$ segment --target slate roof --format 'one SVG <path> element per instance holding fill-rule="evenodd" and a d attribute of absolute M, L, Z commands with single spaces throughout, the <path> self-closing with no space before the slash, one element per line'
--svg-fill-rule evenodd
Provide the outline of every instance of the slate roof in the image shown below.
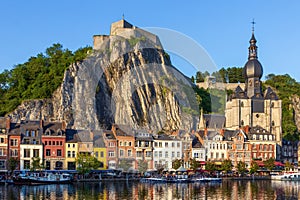
<path fill-rule="evenodd" d="M 198 139 L 198 138 L 195 137 L 192 142 L 192 148 L 204 148 L 204 147 L 200 142 Z"/>
<path fill-rule="evenodd" d="M 211 129 L 220 129 L 224 128 L 225 123 L 225 119 L 226 119 L 224 115 L 210 114 L 205 114 L 203 115 L 204 119 L 206 128 Z"/>
<path fill-rule="evenodd" d="M 94 135 L 93 142 L 94 147 L 99 147 L 97 148 L 105 147 L 105 145 L 103 137 L 103 132 L 101 131 L 93 131 Z"/>

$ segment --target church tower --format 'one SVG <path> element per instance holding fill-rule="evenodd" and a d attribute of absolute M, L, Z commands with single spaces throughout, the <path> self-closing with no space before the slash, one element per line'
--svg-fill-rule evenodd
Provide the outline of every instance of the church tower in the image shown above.
<path fill-rule="evenodd" d="M 251 38 L 249 42 L 250 46 L 248 48 L 248 59 L 245 65 L 243 70 L 245 81 L 245 87 L 244 91 L 239 85 L 235 90 L 231 96 L 230 95 L 226 103 L 225 113 L 226 121 L 226 128 L 228 129 L 235 130 L 247 126 L 251 128 L 260 128 L 264 129 L 275 136 L 276 143 L 280 145 L 282 140 L 281 117 L 281 101 L 276 94 L 269 86 L 263 94 L 262 89 L 262 85 L 261 78 L 263 74 L 263 68 L 261 64 L 258 60 L 257 41 L 254 35 L 254 30 L 253 28 Z"/>

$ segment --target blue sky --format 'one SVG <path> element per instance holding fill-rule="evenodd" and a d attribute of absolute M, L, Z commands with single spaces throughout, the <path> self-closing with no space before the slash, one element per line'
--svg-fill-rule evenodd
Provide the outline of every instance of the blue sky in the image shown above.
<path fill-rule="evenodd" d="M 15 1 L 1 1 L 0 6 L 0 72 L 4 69 L 10 69 L 15 65 L 25 62 L 29 58 L 43 52 L 54 43 L 60 43 L 66 48 L 74 50 L 88 45 L 92 46 L 92 36 L 99 34 L 108 34 L 111 23 L 121 19 L 124 13 L 126 20 L 139 27 L 158 27 L 171 29 L 183 33 L 197 42 L 207 51 L 218 67 L 242 67 L 247 60 L 249 41 L 251 34 L 251 22 L 254 17 L 256 22 L 255 29 L 255 35 L 257 40 L 259 59 L 264 68 L 264 76 L 271 73 L 278 74 L 289 74 L 298 81 L 300 81 L 300 25 L 300 1 L 261 1 L 257 0 L 251 1 L 226 1 L 220 0 L 204 1 L 200 0 L 187 3 L 180 1 L 100 1 L 93 0 L 81 1 L 77 0 L 27 1 Z M 173 57 L 173 64 L 189 77 L 194 73 L 190 65 Z"/>

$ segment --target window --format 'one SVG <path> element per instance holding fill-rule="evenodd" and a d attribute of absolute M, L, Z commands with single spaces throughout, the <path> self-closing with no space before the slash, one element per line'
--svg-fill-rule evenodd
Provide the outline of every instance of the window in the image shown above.
<path fill-rule="evenodd" d="M 122 141 L 120 141 L 119 144 L 119 146 L 122 146 Z"/>
<path fill-rule="evenodd" d="M 35 131 L 33 129 L 31 132 L 31 137 L 35 137 Z"/>
<path fill-rule="evenodd" d="M 52 141 L 52 145 L 55 145 L 55 141 Z M 50 140 L 49 142 L 51 142 Z"/>
<path fill-rule="evenodd" d="M 175 152 L 173 150 L 172 152 L 172 158 L 176 157 L 175 156 Z"/>
<path fill-rule="evenodd" d="M 129 146 L 131 146 L 131 142 L 129 142 Z"/>
<path fill-rule="evenodd" d="M 194 153 L 194 158 L 199 158 L 199 154 L 198 153 Z"/>
<path fill-rule="evenodd" d="M 45 141 L 45 145 L 48 145 L 48 141 Z"/>
<path fill-rule="evenodd" d="M 30 160 L 24 160 L 24 169 L 30 169 Z"/>
<path fill-rule="evenodd" d="M 175 143 L 173 141 L 172 143 L 172 147 L 175 147 Z"/>
<path fill-rule="evenodd" d="M 73 148 L 75 148 L 75 144 L 73 144 Z"/>
<path fill-rule="evenodd" d="M 5 165 L 5 161 L 1 160 L 0 163 L 0 169 L 5 169 L 6 168 Z"/>
<path fill-rule="evenodd" d="M 180 152 L 177 152 L 177 157 L 180 158 Z"/>
<path fill-rule="evenodd" d="M 120 157 L 124 157 L 124 150 L 120 149 L 119 154 Z"/>
<path fill-rule="evenodd" d="M 168 158 L 168 152 L 166 150 L 165 154 L 165 158 Z"/>
<path fill-rule="evenodd" d="M 24 157 L 26 158 L 30 158 L 30 149 L 24 149 Z"/>
<path fill-rule="evenodd" d="M 154 157 L 157 157 L 158 156 L 158 152 L 156 150 L 154 153 Z"/>
<path fill-rule="evenodd" d="M 62 146 L 62 141 L 60 141 L 60 146 Z"/>
<path fill-rule="evenodd" d="M 100 152 L 100 157 L 103 158 L 104 156 L 104 152 Z"/>
<path fill-rule="evenodd" d="M 71 156 L 71 151 L 67 151 L 67 157 L 70 158 Z"/>
<path fill-rule="evenodd" d="M 155 141 L 154 146 L 157 147 L 157 142 L 156 143 Z"/>
<path fill-rule="evenodd" d="M 59 146 L 59 141 L 56 141 L 56 145 Z"/>
<path fill-rule="evenodd" d="M 62 156 L 62 152 L 59 148 L 57 151 L 57 156 Z"/>
<path fill-rule="evenodd" d="M 159 142 L 159 147 L 162 147 L 162 142 Z"/>
<path fill-rule="evenodd" d="M 99 156 L 99 154 L 96 150 L 95 155 L 95 157 L 98 158 Z"/>
<path fill-rule="evenodd" d="M 25 135 L 27 137 L 29 137 L 29 131 L 27 129 Z"/>
<path fill-rule="evenodd" d="M 50 149 L 46 149 L 46 156 L 51 156 L 51 154 Z"/>
<path fill-rule="evenodd" d="M 180 148 L 180 144 L 181 143 L 177 142 L 177 147 Z"/>
<path fill-rule="evenodd" d="M 6 156 L 6 149 L 2 148 L 4 149 L 0 148 L 0 156 Z"/>
<path fill-rule="evenodd" d="M 143 156 L 143 152 L 141 151 L 137 151 L 136 157 L 137 156 L 138 157 L 142 157 Z"/>
<path fill-rule="evenodd" d="M 68 148 L 70 148 L 70 144 L 68 144 Z"/>
<path fill-rule="evenodd" d="M 132 156 L 132 150 L 128 150 L 127 154 L 129 158 L 130 157 Z"/>
<path fill-rule="evenodd" d="M 242 150 L 242 144 L 237 144 L 236 146 L 237 150 Z"/>
<path fill-rule="evenodd" d="M 11 157 L 17 157 L 18 155 L 18 150 L 16 149 L 12 149 L 10 150 L 11 154 L 10 153 Z"/>
<path fill-rule="evenodd" d="M 150 151 L 146 151 L 146 157 L 151 157 L 152 156 L 152 152 Z"/>
<path fill-rule="evenodd" d="M 74 157 L 76 157 L 75 152 L 76 151 L 72 151 L 72 157 L 76 158 Z"/>
<path fill-rule="evenodd" d="M 33 149 L 33 157 L 40 157 L 39 153 L 39 149 Z"/>
<path fill-rule="evenodd" d="M 108 153 L 109 155 L 107 156 L 111 157 L 115 157 L 115 152 L 113 151 L 109 151 Z"/>
<path fill-rule="evenodd" d="M 11 139 L 10 141 L 10 145 L 13 146 L 18 146 L 18 139 Z"/>
<path fill-rule="evenodd" d="M 4 143 L 5 139 L 4 141 L 4 138 L 1 137 L 0 139 L 0 143 Z"/>
<path fill-rule="evenodd" d="M 115 143 L 113 142 L 109 142 L 109 147 L 115 147 Z"/>
<path fill-rule="evenodd" d="M 162 151 L 159 151 L 159 157 L 162 157 Z"/>

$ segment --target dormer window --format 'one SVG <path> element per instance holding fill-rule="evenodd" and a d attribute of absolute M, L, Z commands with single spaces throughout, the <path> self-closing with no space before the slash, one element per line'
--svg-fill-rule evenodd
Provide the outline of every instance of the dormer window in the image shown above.
<path fill-rule="evenodd" d="M 62 136 L 62 130 L 60 129 L 58 129 L 57 134 L 58 136 Z"/>
<path fill-rule="evenodd" d="M 51 134 L 51 133 L 50 129 L 47 129 L 45 133 L 46 135 L 50 136 Z"/>

